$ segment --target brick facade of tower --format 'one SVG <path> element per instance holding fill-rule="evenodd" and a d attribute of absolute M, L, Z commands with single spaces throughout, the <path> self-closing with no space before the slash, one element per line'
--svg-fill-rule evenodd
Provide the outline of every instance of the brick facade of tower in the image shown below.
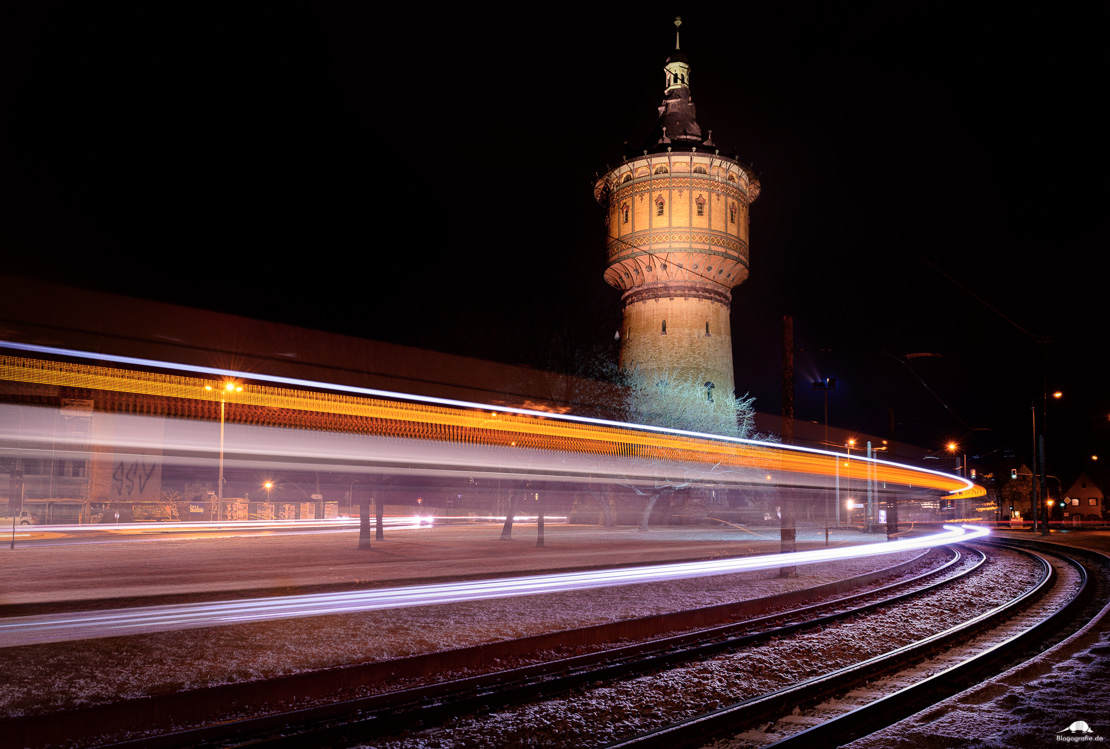
<path fill-rule="evenodd" d="M 646 372 L 668 371 L 714 385 L 720 393 L 735 391 L 730 316 L 731 289 L 746 280 L 749 272 L 749 207 L 759 194 L 759 184 L 748 168 L 737 161 L 720 155 L 710 139 L 701 137 L 689 92 L 689 64 L 677 48 L 666 65 L 667 87 L 658 130 L 639 156 L 626 157 L 622 164 L 606 173 L 595 185 L 595 197 L 607 208 L 606 221 L 608 229 L 606 281 L 623 292 L 621 367 Z"/>

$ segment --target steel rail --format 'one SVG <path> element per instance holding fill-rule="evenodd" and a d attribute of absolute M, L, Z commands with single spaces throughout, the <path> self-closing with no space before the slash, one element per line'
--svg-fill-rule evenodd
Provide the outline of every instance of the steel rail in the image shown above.
<path fill-rule="evenodd" d="M 847 692 L 877 678 L 905 668 L 949 647 L 954 639 L 965 641 L 994 627 L 1002 626 L 1047 594 L 1058 580 L 1052 565 L 1039 554 L 1011 544 L 994 544 L 1035 558 L 1046 572 L 1039 584 L 1006 603 L 961 624 L 917 642 L 860 663 L 760 696 L 607 745 L 606 749 L 648 746 L 695 747 L 756 724 L 764 723 L 798 709 Z M 1081 589 L 1062 608 L 1017 635 L 946 670 L 891 695 L 768 745 L 784 749 L 806 749 L 838 746 L 892 724 L 999 673 L 1040 652 L 1040 646 L 1051 633 L 1065 627 L 1091 594 L 1091 578 L 1082 564 L 1056 551 L 1055 555 L 1080 571 Z"/>
<path fill-rule="evenodd" d="M 932 591 L 976 571 L 987 557 L 976 550 L 968 568 L 938 581 L 929 580 L 946 574 L 966 559 L 959 550 L 949 547 L 954 556 L 943 565 L 907 579 L 848 596 L 748 620 L 587 654 L 409 689 L 178 732 L 108 745 L 120 749 L 225 746 L 230 742 L 249 740 L 251 746 L 338 745 L 372 739 L 443 722 L 462 713 L 497 709 L 542 698 L 606 680 L 625 679 L 820 626 Z"/>

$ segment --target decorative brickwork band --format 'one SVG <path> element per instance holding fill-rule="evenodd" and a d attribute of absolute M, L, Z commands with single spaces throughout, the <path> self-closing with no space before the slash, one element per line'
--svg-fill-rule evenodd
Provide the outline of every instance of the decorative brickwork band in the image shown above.
<path fill-rule="evenodd" d="M 731 297 L 730 291 L 722 287 L 715 287 L 707 285 L 690 283 L 673 283 L 641 286 L 631 289 L 623 294 L 622 299 L 624 306 L 653 299 L 690 298 L 704 299 L 716 302 L 730 309 Z"/>

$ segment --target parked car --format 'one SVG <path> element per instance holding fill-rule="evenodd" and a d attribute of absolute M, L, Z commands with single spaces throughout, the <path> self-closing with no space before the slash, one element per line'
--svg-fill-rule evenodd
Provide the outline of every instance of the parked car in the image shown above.
<path fill-rule="evenodd" d="M 24 526 L 38 524 L 38 518 L 24 507 L 14 518 L 15 524 Z M 0 511 L 0 528 L 13 525 L 13 514 L 10 509 L 6 508 Z"/>

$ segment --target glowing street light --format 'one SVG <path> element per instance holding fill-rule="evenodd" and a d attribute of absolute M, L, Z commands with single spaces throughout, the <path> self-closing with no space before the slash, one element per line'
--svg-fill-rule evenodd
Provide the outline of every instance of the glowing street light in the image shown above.
<path fill-rule="evenodd" d="M 823 391 L 824 395 L 824 426 L 823 447 L 827 449 L 829 445 L 828 438 L 828 392 L 836 389 L 836 378 L 825 377 L 823 380 L 813 382 L 812 387 Z M 826 493 L 825 512 L 825 536 L 826 546 L 829 546 L 829 517 L 827 495 Z"/>
<path fill-rule="evenodd" d="M 838 528 L 840 525 L 840 498 L 839 465 L 839 459 L 837 460 L 836 483 L 836 490 L 837 500 L 835 504 L 836 508 L 836 516 L 835 521 Z M 844 465 L 846 469 L 850 468 L 850 459 L 851 449 L 855 447 L 856 443 L 856 438 L 849 438 L 845 444 L 847 455 L 847 460 Z M 846 471 L 846 480 L 847 484 L 846 489 L 850 494 L 850 473 Z M 850 522 L 850 513 L 849 515 L 849 524 Z"/>
<path fill-rule="evenodd" d="M 959 444 L 953 441 L 949 441 L 946 446 L 947 451 L 955 455 L 960 460 L 959 465 L 962 470 L 962 475 L 966 478 L 967 474 L 966 457 L 966 453 L 962 454 L 959 451 Z"/>
<path fill-rule="evenodd" d="M 216 516 L 216 523 L 220 522 L 220 518 L 223 498 L 224 472 L 224 460 L 225 420 L 226 398 L 232 393 L 242 391 L 242 386 L 232 381 L 226 381 L 223 387 L 219 389 L 220 397 L 220 439 Z M 204 390 L 211 391 L 216 390 L 210 385 L 206 385 Z"/>

